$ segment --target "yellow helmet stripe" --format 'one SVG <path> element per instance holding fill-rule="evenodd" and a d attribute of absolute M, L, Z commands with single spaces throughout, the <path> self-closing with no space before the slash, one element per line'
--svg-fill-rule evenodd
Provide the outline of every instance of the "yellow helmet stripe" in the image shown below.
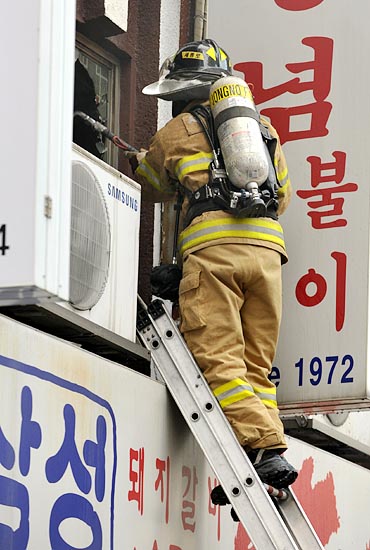
<path fill-rule="evenodd" d="M 206 53 L 210 57 L 215 61 L 216 61 L 216 52 L 213 46 L 209 48 Z"/>
<path fill-rule="evenodd" d="M 217 57 L 216 55 L 216 52 L 214 48 L 215 47 L 211 47 L 206 51 L 207 55 L 213 59 L 215 62 Z M 226 59 L 227 57 L 226 53 L 220 48 L 219 47 L 220 57 L 220 58 L 222 61 Z"/>

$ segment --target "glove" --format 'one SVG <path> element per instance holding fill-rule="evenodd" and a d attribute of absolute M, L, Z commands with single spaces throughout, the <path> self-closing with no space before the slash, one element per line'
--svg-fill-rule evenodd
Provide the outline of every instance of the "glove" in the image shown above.
<path fill-rule="evenodd" d="M 148 150 L 142 149 L 140 151 L 134 155 L 130 155 L 129 160 L 133 175 L 135 172 L 139 164 L 145 156 Z"/>
<path fill-rule="evenodd" d="M 176 264 L 164 264 L 153 268 L 151 273 L 150 280 L 152 293 L 160 298 L 177 303 L 179 295 L 179 286 L 182 275 L 182 269 Z"/>

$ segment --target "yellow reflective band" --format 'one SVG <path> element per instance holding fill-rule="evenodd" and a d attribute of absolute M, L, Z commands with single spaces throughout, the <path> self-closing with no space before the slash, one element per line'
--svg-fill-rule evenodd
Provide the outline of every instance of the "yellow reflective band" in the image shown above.
<path fill-rule="evenodd" d="M 213 392 L 216 397 L 222 393 L 226 392 L 239 386 L 248 385 L 245 381 L 239 378 L 236 378 L 220 386 L 214 390 L 213 391 Z M 252 386 L 248 386 L 253 392 L 252 387 Z"/>
<path fill-rule="evenodd" d="M 266 388 L 253 387 L 255 394 L 262 402 L 266 407 L 273 408 L 277 408 L 276 393 L 276 387 Z"/>
<path fill-rule="evenodd" d="M 281 233 L 283 235 L 282 229 L 279 223 L 273 220 L 268 220 L 260 218 L 232 218 L 219 218 L 215 220 L 208 221 L 202 222 L 188 228 L 182 232 L 183 238 L 195 233 L 200 230 L 212 227 L 222 226 L 222 225 L 226 226 L 231 224 L 234 225 L 246 226 L 251 225 L 258 227 L 265 227 L 277 232 Z"/>
<path fill-rule="evenodd" d="M 266 407 L 271 408 L 277 408 L 277 402 L 273 400 L 263 399 L 261 399 L 262 402 Z"/>
<path fill-rule="evenodd" d="M 264 388 L 253 386 L 253 389 L 257 395 L 257 393 L 262 393 L 271 395 L 276 396 L 276 387 Z"/>
<path fill-rule="evenodd" d="M 208 170 L 210 162 L 213 160 L 213 154 L 205 152 L 200 152 L 194 155 L 184 157 L 177 163 L 176 168 L 176 175 L 181 183 L 185 175 L 198 171 L 204 170 Z"/>
<path fill-rule="evenodd" d="M 254 396 L 254 393 L 247 390 L 243 390 L 245 391 L 240 391 L 236 394 L 224 399 L 220 400 L 219 399 L 219 403 L 222 409 L 223 409 L 232 404 L 236 402 L 240 401 L 249 397 Z"/>
<path fill-rule="evenodd" d="M 137 169 L 136 168 L 136 173 L 142 176 L 154 187 L 159 190 L 161 190 L 159 174 L 153 169 L 147 161 L 145 157 L 140 163 Z"/>
<path fill-rule="evenodd" d="M 221 408 L 224 408 L 231 404 L 255 395 L 251 386 L 241 379 L 237 378 L 217 388 L 213 392 L 218 400 Z"/>
<path fill-rule="evenodd" d="M 225 60 L 227 57 L 227 56 L 223 50 L 221 48 L 220 50 L 220 54 L 221 60 Z"/>
<path fill-rule="evenodd" d="M 286 190 L 290 184 L 290 180 L 288 177 L 288 179 L 284 185 L 279 188 L 278 188 L 277 192 L 278 196 L 285 195 L 286 191 Z"/>
<path fill-rule="evenodd" d="M 286 168 L 282 170 L 283 171 L 277 173 L 277 177 L 281 185 L 285 185 L 284 184 L 288 177 L 288 169 L 286 166 Z"/>
<path fill-rule="evenodd" d="M 279 172 L 278 172 L 277 176 L 278 175 L 279 180 L 283 179 L 287 176 L 288 170 L 287 165 L 284 169 Z"/>
<path fill-rule="evenodd" d="M 193 247 L 215 239 L 236 237 L 256 239 L 273 242 L 285 248 L 283 232 L 279 223 L 273 220 L 267 220 L 264 218 L 244 218 L 240 219 L 234 218 L 222 218 L 198 223 L 188 228 L 181 233 L 179 241 L 180 251 L 182 254 L 189 249 Z"/>

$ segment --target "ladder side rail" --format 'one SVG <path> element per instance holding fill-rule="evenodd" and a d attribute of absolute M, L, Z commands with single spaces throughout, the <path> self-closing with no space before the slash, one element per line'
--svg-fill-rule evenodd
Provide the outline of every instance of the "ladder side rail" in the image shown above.
<path fill-rule="evenodd" d="M 250 478 L 250 472 L 253 471 L 253 481 L 260 484 L 264 493 L 266 493 L 246 454 L 238 442 L 215 397 L 209 387 L 178 329 L 168 312 L 165 309 L 164 314 L 155 319 L 150 316 L 153 323 L 159 331 L 163 343 L 171 357 L 172 362 L 180 372 L 183 382 L 187 387 L 189 392 L 195 396 L 195 403 L 203 403 L 203 407 L 207 414 L 206 404 L 213 404 L 215 411 L 212 415 L 206 414 L 205 418 L 218 444 L 224 448 L 224 454 L 234 471 L 242 474 L 238 478 L 239 483 L 245 486 L 245 480 Z M 323 550 L 323 546 L 302 508 L 291 489 L 288 499 L 276 501 L 276 505 L 279 510 L 281 518 L 301 550 Z M 231 503 L 232 498 L 223 483 L 222 485 Z M 252 503 L 256 503 L 256 495 L 251 493 Z M 234 444 L 224 445 L 229 440 L 233 440 Z M 233 499 L 234 507 L 237 512 L 236 499 Z M 248 472 L 245 466 L 247 462 L 249 468 Z M 226 482 L 222 477 L 218 476 L 221 481 Z M 181 401 L 178 405 L 182 411 Z M 168 386 L 166 379 L 164 374 L 163 376 Z M 157 366 L 160 371 L 161 366 Z M 210 457 L 206 455 L 210 462 Z M 248 491 L 252 492 L 248 486 Z"/>
<path fill-rule="evenodd" d="M 228 422 L 193 359 L 180 334 L 177 339 L 177 328 L 167 314 L 152 321 L 151 325 L 139 331 L 145 344 L 151 352 L 154 361 L 174 399 L 225 491 L 238 516 L 258 550 L 299 550 L 283 521 L 280 517 L 253 467 L 238 442 Z M 171 351 L 163 344 L 163 340 L 170 343 Z"/>
<path fill-rule="evenodd" d="M 321 550 L 325 549 L 313 528 L 311 523 L 295 495 L 293 489 L 289 488 L 288 491 L 289 497 L 288 499 L 277 502 L 277 508 L 284 522 L 290 526 L 294 526 L 294 530 L 291 529 L 293 535 L 299 546 L 303 548 L 316 548 Z"/>

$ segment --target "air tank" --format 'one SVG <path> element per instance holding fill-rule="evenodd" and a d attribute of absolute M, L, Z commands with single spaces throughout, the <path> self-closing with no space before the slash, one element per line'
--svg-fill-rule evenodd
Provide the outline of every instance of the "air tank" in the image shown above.
<path fill-rule="evenodd" d="M 259 124 L 259 118 L 250 89 L 246 82 L 239 77 L 229 76 L 218 79 L 212 86 L 210 90 L 210 105 L 224 161 L 226 171 L 231 182 L 238 188 L 249 188 L 252 181 L 259 186 L 265 182 L 268 176 L 269 170 L 266 148 L 261 135 Z"/>

